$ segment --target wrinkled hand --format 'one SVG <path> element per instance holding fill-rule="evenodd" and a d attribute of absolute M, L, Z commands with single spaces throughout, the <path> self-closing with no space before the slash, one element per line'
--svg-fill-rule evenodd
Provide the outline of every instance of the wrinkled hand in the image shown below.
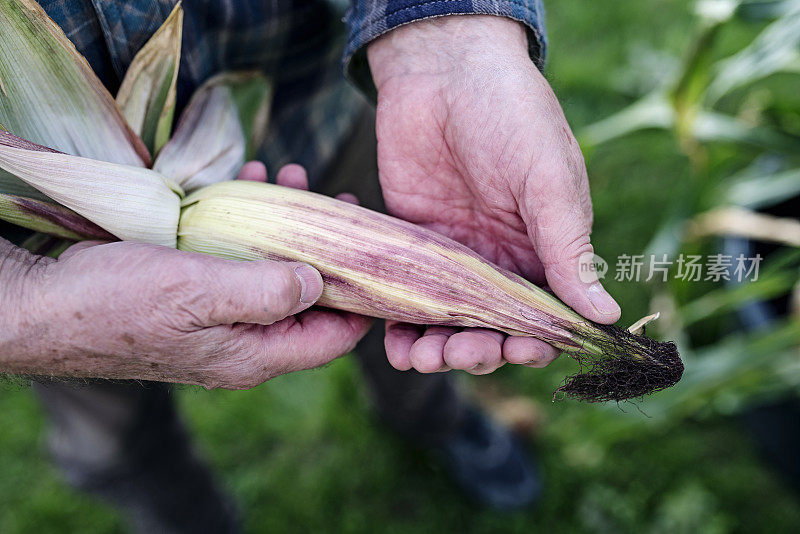
<path fill-rule="evenodd" d="M 57 262 L 40 259 L 15 272 L 26 275 L 25 291 L 15 291 L 18 303 L 13 321 L 4 317 L 4 326 L 14 323 L 0 340 L 0 348 L 10 361 L 0 362 L 7 372 L 69 376 L 146 379 L 237 389 L 252 387 L 281 374 L 322 365 L 351 350 L 369 327 L 369 319 L 347 313 L 308 309 L 319 298 L 324 284 L 318 272 L 307 264 L 269 261 L 237 262 L 162 247 L 126 242 L 106 243 L 78 243 L 63 253 Z M 267 179 L 263 165 L 250 163 L 243 169 L 241 179 Z M 279 179 L 297 182 L 297 166 L 290 166 Z"/>
<path fill-rule="evenodd" d="M 380 179 L 388 210 L 394 215 L 431 228 L 465 244 L 497 264 L 551 288 L 556 295 L 582 315 L 599 323 L 613 323 L 620 317 L 619 307 L 596 280 L 580 280 L 578 259 L 593 252 L 590 240 L 592 209 L 584 160 L 553 92 L 528 56 L 526 37 L 522 25 L 510 19 L 488 16 L 454 16 L 413 23 L 393 30 L 369 46 L 368 59 L 378 91 L 377 127 Z M 542 367 L 557 357 L 557 350 L 536 339 L 509 337 L 483 329 L 423 328 L 387 322 L 386 349 L 392 365 L 401 370 L 414 368 L 425 373 L 460 368 L 478 374 L 490 372 L 506 362 Z"/>

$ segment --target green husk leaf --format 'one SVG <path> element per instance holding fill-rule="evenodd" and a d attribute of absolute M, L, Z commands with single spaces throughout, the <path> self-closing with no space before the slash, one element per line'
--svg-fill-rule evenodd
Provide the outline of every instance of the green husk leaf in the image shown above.
<path fill-rule="evenodd" d="M 176 86 L 180 61 L 183 17 L 183 12 L 180 1 L 163 24 L 134 58 L 127 72 L 117 95 L 116 101 L 131 127 L 140 136 L 152 155 L 157 154 L 170 137 L 176 101 Z"/>
<path fill-rule="evenodd" d="M 12 174 L 0 169 L 0 194 L 16 196 L 29 198 L 42 201 L 51 201 L 47 196 L 18 178 Z"/>
<path fill-rule="evenodd" d="M 175 247 L 179 208 L 179 198 L 174 187 L 162 176 L 155 172 L 144 168 L 105 162 L 64 154 L 36 145 L 5 132 L 0 132 L 0 167 L 22 179 L 62 205 L 74 211 L 121 239 Z"/>
<path fill-rule="evenodd" d="M 263 139 L 268 119 L 269 99 L 271 93 L 268 81 L 260 73 L 225 73 L 210 79 L 196 92 L 182 115 L 174 135 L 160 152 L 153 169 L 174 180 L 189 192 L 209 184 L 234 179 L 247 157 Z"/>
<path fill-rule="evenodd" d="M 595 146 L 640 131 L 650 129 L 672 129 L 678 127 L 675 110 L 663 93 L 653 93 L 616 113 L 584 128 L 579 134 L 579 140 L 582 146 Z M 800 139 L 771 128 L 751 125 L 738 118 L 721 113 L 699 109 L 694 109 L 686 126 L 691 136 L 702 142 L 738 142 L 779 152 L 794 153 L 800 145 Z"/>
<path fill-rule="evenodd" d="M 52 202 L 48 197 L 12 174 L 0 169 L 0 194 L 4 194 L 23 197 Z M 0 131 L 8 131 L 1 122 L 0 124 Z"/>
<path fill-rule="evenodd" d="M 35 232 L 21 244 L 21 247 L 37 255 L 56 258 L 74 243 L 74 241 L 60 238 L 40 232 Z"/>
<path fill-rule="evenodd" d="M 147 148 L 129 127 L 113 99 L 87 63 L 62 31 L 34 0 L 0 0 L 0 121 L 9 132 L 41 145 L 52 147 L 64 153 L 110 162 L 136 166 L 148 166 L 150 159 Z"/>
<path fill-rule="evenodd" d="M 5 194 L 0 194 L 0 219 L 32 230 L 67 239 L 76 240 L 96 239 L 109 240 L 115 240 L 114 236 L 75 212 L 55 203 Z"/>

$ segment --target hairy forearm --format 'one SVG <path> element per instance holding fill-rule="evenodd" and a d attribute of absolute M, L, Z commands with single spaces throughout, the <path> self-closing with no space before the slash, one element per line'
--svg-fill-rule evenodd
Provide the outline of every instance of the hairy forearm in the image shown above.
<path fill-rule="evenodd" d="M 38 371 L 30 349 L 33 341 L 37 336 L 36 328 L 35 289 L 40 278 L 43 265 L 52 261 L 51 259 L 33 255 L 27 251 L 13 245 L 6 240 L 0 239 L 0 312 L 0 372 L 13 373 L 29 373 Z"/>

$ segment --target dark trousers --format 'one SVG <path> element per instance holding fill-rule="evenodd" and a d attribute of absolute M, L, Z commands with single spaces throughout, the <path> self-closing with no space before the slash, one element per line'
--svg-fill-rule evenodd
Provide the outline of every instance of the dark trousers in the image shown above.
<path fill-rule="evenodd" d="M 140 531 L 164 530 L 164 525 L 172 525 L 175 532 L 218 532 L 234 530 L 231 508 L 214 488 L 210 475 L 193 453 L 185 430 L 174 408 L 170 387 L 164 384 L 127 381 L 84 381 L 80 383 L 39 381 L 35 389 L 50 418 L 50 447 L 56 463 L 71 484 L 102 496 L 129 509 Z M 450 432 L 457 423 L 462 410 L 462 403 L 448 375 L 444 373 L 425 375 L 412 371 L 398 372 L 388 364 L 383 347 L 383 323 L 379 320 L 355 351 L 376 409 L 384 421 L 401 433 L 421 444 L 433 442 Z M 347 142 L 326 174 L 326 181 L 314 188 L 328 194 L 351 192 L 358 196 L 362 205 L 375 209 L 383 209 L 377 174 L 374 111 L 366 109 Z M 171 481 L 188 474 L 197 480 L 183 481 L 191 487 L 208 489 L 195 495 L 171 490 Z M 139 495 L 141 487 L 151 488 L 146 495 Z M 148 507 L 162 509 L 155 516 Z"/>

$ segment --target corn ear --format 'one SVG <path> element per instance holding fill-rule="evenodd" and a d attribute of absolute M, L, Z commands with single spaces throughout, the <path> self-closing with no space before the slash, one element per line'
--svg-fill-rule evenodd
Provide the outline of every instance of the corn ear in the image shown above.
<path fill-rule="evenodd" d="M 116 97 L 116 101 L 130 126 L 140 136 L 152 155 L 157 154 L 170 137 L 176 101 L 176 86 L 180 61 L 183 17 L 181 2 L 178 3 L 164 23 L 137 54 L 128 69 Z"/>
<path fill-rule="evenodd" d="M 560 391 L 589 400 L 607 400 L 636 396 L 672 385 L 681 377 L 682 365 L 673 344 L 660 343 L 615 327 L 593 324 L 544 291 L 519 276 L 493 265 L 470 249 L 435 232 L 398 219 L 317 194 L 270 184 L 237 181 L 217 184 L 200 189 L 184 199 L 178 231 L 178 248 L 238 260 L 266 259 L 304 261 L 320 270 L 326 285 L 318 304 L 370 316 L 413 323 L 488 328 L 515 335 L 536 337 L 563 350 L 590 367 L 589 372 L 571 378 Z"/>
<path fill-rule="evenodd" d="M 173 137 L 164 147 L 156 160 L 153 169 L 173 179 L 188 192 L 212 183 L 234 179 L 253 146 L 259 143 L 266 129 L 270 89 L 269 82 L 259 73 L 231 73 L 216 76 L 204 84 L 194 95 L 182 115 Z"/>
<path fill-rule="evenodd" d="M 23 180 L 60 204 L 74 211 L 119 238 L 174 247 L 175 243 L 181 191 L 156 172 L 143 168 L 104 162 L 63 154 L 29 142 L 5 132 L 0 132 L 0 168 Z"/>
<path fill-rule="evenodd" d="M 572 323 L 585 321 L 548 294 L 520 277 L 499 269 L 472 251 L 434 232 L 391 217 L 321 195 L 275 185 L 237 181 L 217 184 L 200 190 L 186 197 L 179 227 L 179 248 L 239 259 L 288 259 L 307 262 L 320 269 L 326 283 L 320 304 L 366 315 L 416 323 L 495 328 L 514 335 L 530 335 L 532 323 L 546 324 L 553 331 L 549 340 L 571 349 L 578 346 L 570 341 L 570 334 L 559 327 L 554 317 L 561 312 Z M 486 301 L 494 302 L 492 309 L 486 309 Z"/>
<path fill-rule="evenodd" d="M 99 160 L 136 166 L 148 166 L 150 158 L 147 149 L 135 133 L 130 129 L 115 102 L 88 64 L 61 30 L 34 0 L 0 0 L 0 121 L 8 131 L 38 144 L 55 148 L 61 152 Z"/>

